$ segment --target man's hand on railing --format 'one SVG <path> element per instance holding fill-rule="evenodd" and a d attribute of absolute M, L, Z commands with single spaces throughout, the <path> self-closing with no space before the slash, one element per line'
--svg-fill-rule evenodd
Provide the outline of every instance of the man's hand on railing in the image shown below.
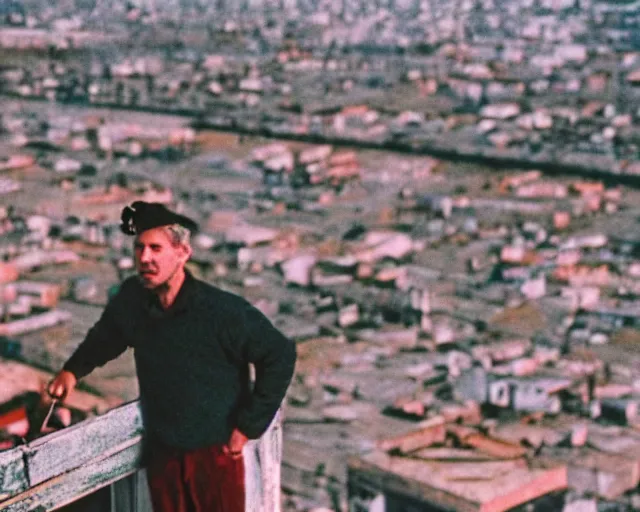
<path fill-rule="evenodd" d="M 72 372 L 61 370 L 49 384 L 47 388 L 47 392 L 53 399 L 64 400 L 75 387 L 77 382 L 75 375 Z"/>

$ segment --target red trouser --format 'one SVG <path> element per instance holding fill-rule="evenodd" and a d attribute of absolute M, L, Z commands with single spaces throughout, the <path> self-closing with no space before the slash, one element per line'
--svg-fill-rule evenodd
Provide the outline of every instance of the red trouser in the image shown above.
<path fill-rule="evenodd" d="M 186 452 L 177 452 L 166 448 L 154 447 L 149 454 L 149 462 L 147 466 L 147 475 L 154 512 L 245 512 L 244 461 L 242 457 L 235 459 L 223 453 L 222 449 L 223 445 L 214 445 L 209 447 Z"/>

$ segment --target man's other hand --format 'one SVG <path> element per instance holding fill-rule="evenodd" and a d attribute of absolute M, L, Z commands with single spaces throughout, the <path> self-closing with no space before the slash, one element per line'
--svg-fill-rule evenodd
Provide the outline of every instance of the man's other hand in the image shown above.
<path fill-rule="evenodd" d="M 66 398 L 75 387 L 77 382 L 75 375 L 72 372 L 61 370 L 49 384 L 47 388 L 47 391 L 51 397 L 62 400 Z"/>
<path fill-rule="evenodd" d="M 238 429 L 234 429 L 232 433 L 229 441 L 223 448 L 223 452 L 233 458 L 238 458 L 242 457 L 243 449 L 249 438 L 240 431 Z"/>

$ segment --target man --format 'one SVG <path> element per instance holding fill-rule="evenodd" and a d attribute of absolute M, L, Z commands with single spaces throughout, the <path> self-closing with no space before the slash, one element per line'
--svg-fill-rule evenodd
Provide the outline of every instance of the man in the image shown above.
<path fill-rule="evenodd" d="M 128 347 L 133 347 L 140 390 L 140 403 L 143 416 L 149 485 L 154 512 L 245 512 L 243 448 L 248 439 L 261 437 L 276 414 L 292 377 L 296 357 L 294 344 L 277 330 L 264 315 L 242 298 L 194 278 L 184 267 L 191 254 L 189 234 L 198 227 L 192 220 L 169 210 L 161 204 L 138 201 L 123 209 L 121 229 L 127 234 L 135 235 L 134 251 L 137 276 L 124 281 L 117 294 L 110 300 L 101 317 L 49 386 L 49 394 L 62 399 L 75 387 L 77 380 L 119 355 Z M 249 362 L 255 366 L 255 384 L 250 389 Z"/>

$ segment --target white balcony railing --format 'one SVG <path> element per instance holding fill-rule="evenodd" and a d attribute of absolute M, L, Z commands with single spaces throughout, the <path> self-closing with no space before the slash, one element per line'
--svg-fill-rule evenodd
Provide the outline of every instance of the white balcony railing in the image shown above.
<path fill-rule="evenodd" d="M 55 510 L 107 486 L 111 486 L 111 512 L 151 512 L 148 496 L 139 496 L 134 500 L 118 500 L 117 494 L 123 483 L 134 484 L 137 493 L 146 493 L 146 480 L 140 464 L 143 427 L 138 402 L 131 402 L 101 415 L 48 435 L 27 444 L 0 453 L 0 511 L 13 512 L 41 512 Z M 259 440 L 249 442 L 244 451 L 245 460 L 247 503 L 245 512 L 280 512 L 280 466 L 282 450 L 282 433 L 281 416 L 279 412 L 268 430 Z"/>

